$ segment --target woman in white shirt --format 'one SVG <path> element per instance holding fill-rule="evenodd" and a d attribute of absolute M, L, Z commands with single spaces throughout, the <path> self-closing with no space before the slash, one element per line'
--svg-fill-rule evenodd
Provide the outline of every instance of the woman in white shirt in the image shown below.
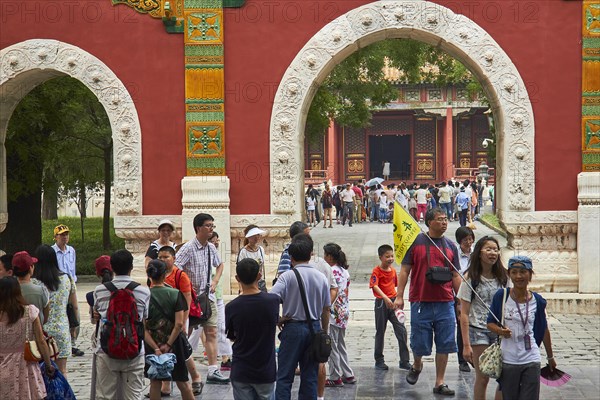
<path fill-rule="evenodd" d="M 258 283 L 259 289 L 264 292 L 268 291 L 266 287 L 265 256 L 265 252 L 262 246 L 258 244 L 262 237 L 266 232 L 262 230 L 256 225 L 250 224 L 244 230 L 245 237 L 244 242 L 244 246 L 238 253 L 237 261 L 241 260 L 245 258 L 250 258 L 255 260 L 258 262 L 262 276 Z"/>

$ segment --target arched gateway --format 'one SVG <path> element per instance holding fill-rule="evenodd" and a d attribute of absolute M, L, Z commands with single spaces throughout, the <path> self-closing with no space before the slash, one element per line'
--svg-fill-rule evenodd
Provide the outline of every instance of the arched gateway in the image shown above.
<path fill-rule="evenodd" d="M 499 140 L 497 159 L 498 198 L 497 202 L 500 218 L 506 219 L 508 214 L 535 210 L 534 126 L 533 111 L 525 85 L 515 66 L 503 50 L 487 32 L 470 19 L 438 4 L 424 1 L 380 1 L 354 9 L 329 23 L 308 41 L 288 68 L 277 91 L 271 116 L 270 135 L 271 176 L 274 183 L 271 198 L 271 212 L 277 214 L 299 213 L 302 204 L 303 182 L 297 172 L 303 168 L 304 128 L 307 113 L 315 93 L 321 83 L 338 63 L 358 49 L 380 40 L 392 38 L 409 38 L 437 46 L 468 66 L 482 85 L 491 104 L 496 123 L 496 133 Z"/>
<path fill-rule="evenodd" d="M 110 121 L 113 139 L 114 177 L 114 198 L 117 217 L 124 216 L 138 216 L 142 214 L 142 189 L 141 140 L 140 124 L 134 102 L 124 85 L 114 73 L 99 59 L 78 47 L 56 40 L 34 39 L 15 44 L 0 51 L 0 94 L 0 174 L 0 232 L 4 230 L 9 217 L 7 213 L 7 190 L 5 141 L 9 120 L 18 103 L 35 87 L 51 78 L 66 75 L 79 80 L 94 93 L 104 108 Z"/>

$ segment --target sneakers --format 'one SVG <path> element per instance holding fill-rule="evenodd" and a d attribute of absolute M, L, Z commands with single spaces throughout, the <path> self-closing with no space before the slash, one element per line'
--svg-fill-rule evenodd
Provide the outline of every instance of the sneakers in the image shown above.
<path fill-rule="evenodd" d="M 228 384 L 230 383 L 230 379 L 223 376 L 219 370 L 217 370 L 210 374 L 208 375 L 206 381 L 207 384 Z"/>
<path fill-rule="evenodd" d="M 389 367 L 382 361 L 378 361 L 380 362 L 376 362 L 375 367 L 375 369 L 380 370 L 385 370 L 385 371 L 389 370 Z"/>
<path fill-rule="evenodd" d="M 194 396 L 198 396 L 201 395 L 203 390 L 204 384 L 203 382 L 192 382 L 192 391 Z"/>
<path fill-rule="evenodd" d="M 433 393 L 436 394 L 448 396 L 453 396 L 455 395 L 455 391 L 450 389 L 449 388 L 447 384 L 442 384 L 437 387 L 434 387 L 433 389 Z"/>
<path fill-rule="evenodd" d="M 356 378 L 353 376 L 349 376 L 351 377 L 344 377 L 342 378 L 342 382 L 345 384 L 356 384 L 357 382 Z"/>
<path fill-rule="evenodd" d="M 325 386 L 328 387 L 340 387 L 344 386 L 342 379 L 333 380 L 331 379 L 327 379 L 325 383 Z"/>
<path fill-rule="evenodd" d="M 221 362 L 220 369 L 222 371 L 230 371 L 231 369 L 231 360 L 227 360 L 226 362 Z"/>
<path fill-rule="evenodd" d="M 404 361 L 399 363 L 399 367 L 400 369 L 409 371 L 412 367 L 412 366 L 409 361 Z"/>
<path fill-rule="evenodd" d="M 462 362 L 460 363 L 459 364 L 459 370 L 462 372 L 470 372 L 471 370 L 467 362 Z"/>
<path fill-rule="evenodd" d="M 72 347 L 72 356 L 76 357 L 79 356 L 79 357 L 84 356 L 85 353 L 79 349 L 75 347 Z"/>
<path fill-rule="evenodd" d="M 409 384 L 414 385 L 417 383 L 421 370 L 417 370 L 413 368 L 415 367 L 411 367 L 406 377 L 406 380 Z M 435 388 L 434 391 L 435 393 Z"/>

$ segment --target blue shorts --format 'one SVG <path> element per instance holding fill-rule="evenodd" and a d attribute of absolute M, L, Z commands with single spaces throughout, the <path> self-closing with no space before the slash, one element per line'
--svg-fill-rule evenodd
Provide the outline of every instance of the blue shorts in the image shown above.
<path fill-rule="evenodd" d="M 410 344 L 414 355 L 418 357 L 431 355 L 433 342 L 435 338 L 436 353 L 442 354 L 457 353 L 457 348 L 455 336 L 456 332 L 456 320 L 454 308 L 454 301 L 450 302 L 417 302 L 411 303 L 411 325 Z"/>

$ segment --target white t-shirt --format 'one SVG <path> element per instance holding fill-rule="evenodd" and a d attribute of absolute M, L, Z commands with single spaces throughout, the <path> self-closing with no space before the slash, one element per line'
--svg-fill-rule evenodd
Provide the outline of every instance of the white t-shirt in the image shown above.
<path fill-rule="evenodd" d="M 395 200 L 396 199 L 402 207 L 406 209 L 408 206 L 408 200 L 409 194 L 407 190 L 405 188 L 404 190 L 400 189 L 396 192 Z"/>
<path fill-rule="evenodd" d="M 419 188 L 416 192 L 417 204 L 426 204 L 427 202 L 427 195 L 428 191 L 425 189 Z"/>
<path fill-rule="evenodd" d="M 521 365 L 534 362 L 541 362 L 540 350 L 535 341 L 533 330 L 535 315 L 537 308 L 537 301 L 532 294 L 529 304 L 529 314 L 526 327 L 524 327 L 519 314 L 516 302 L 509 296 L 505 305 L 504 318 L 505 326 L 511 330 L 512 334 L 510 338 L 503 338 L 501 342 L 501 348 L 504 363 L 511 364 Z M 531 349 L 526 351 L 524 337 L 528 333 L 530 337 Z M 526 304 L 519 304 L 520 310 L 523 318 L 526 318 Z"/>
<path fill-rule="evenodd" d="M 315 201 L 311 196 L 307 197 L 307 210 L 310 211 L 314 211 L 315 209 Z"/>
<path fill-rule="evenodd" d="M 380 208 L 387 208 L 388 204 L 387 195 L 386 197 L 385 193 L 381 193 L 383 194 L 379 197 L 379 202 Z"/>
<path fill-rule="evenodd" d="M 469 315 L 469 325 L 480 329 L 487 330 L 487 322 L 488 310 L 477 297 L 472 298 L 472 292 L 469 286 L 462 281 L 457 297 L 462 300 L 471 303 Z M 475 287 L 477 293 L 489 307 L 491 305 L 493 297 L 498 290 L 502 288 L 501 283 L 496 279 L 489 279 L 481 276 L 480 281 L 476 288 Z M 470 278 L 466 280 L 472 285 L 472 281 Z"/>
<path fill-rule="evenodd" d="M 446 186 L 443 186 L 443 187 L 439 189 L 438 193 L 440 197 L 439 200 L 440 203 L 447 203 L 451 202 L 451 197 L 453 193 L 453 191 L 450 187 Z"/>
<path fill-rule="evenodd" d="M 355 192 L 350 188 L 351 189 L 344 189 L 341 193 L 341 197 L 343 202 L 353 202 L 355 196 Z"/>

